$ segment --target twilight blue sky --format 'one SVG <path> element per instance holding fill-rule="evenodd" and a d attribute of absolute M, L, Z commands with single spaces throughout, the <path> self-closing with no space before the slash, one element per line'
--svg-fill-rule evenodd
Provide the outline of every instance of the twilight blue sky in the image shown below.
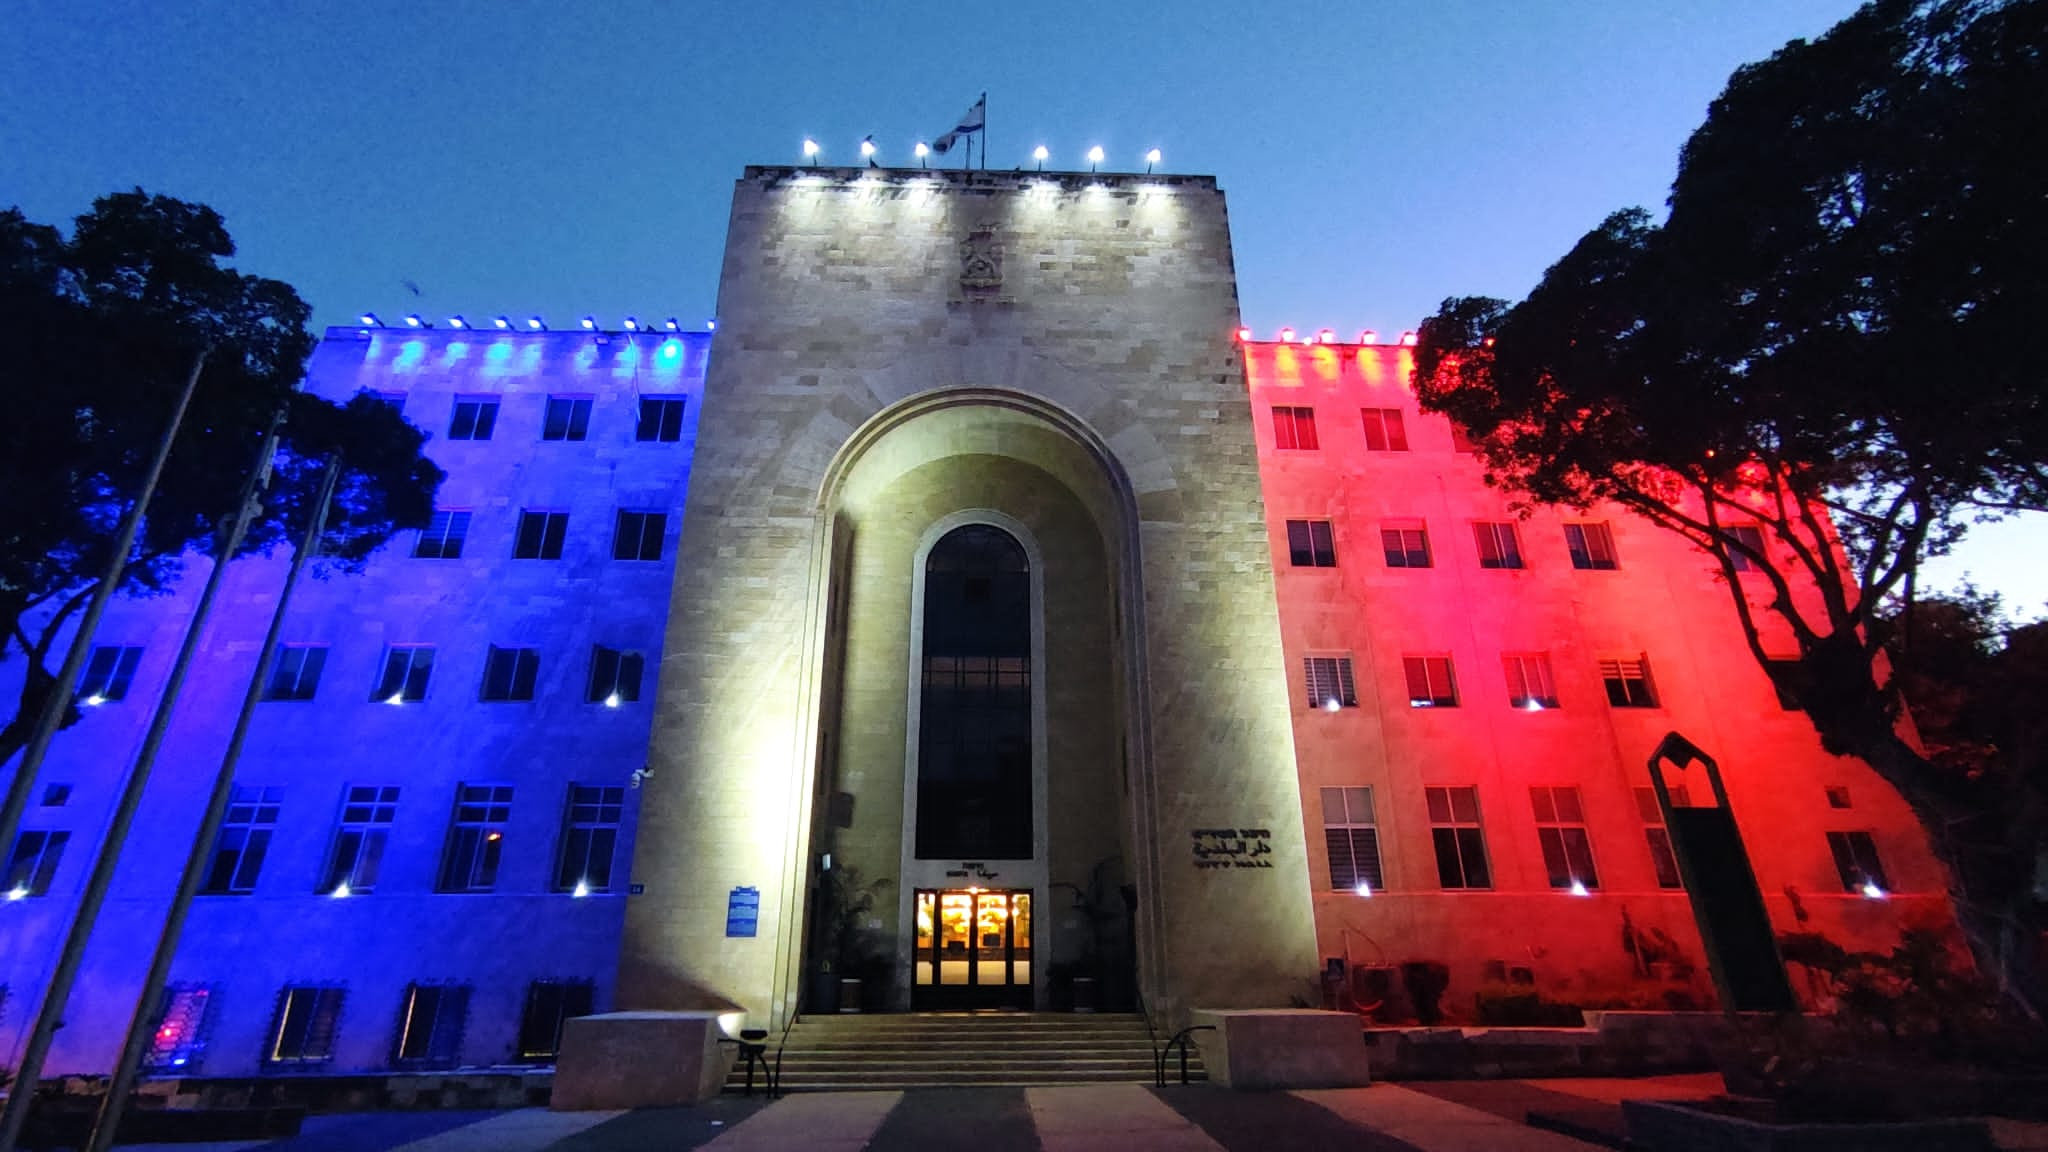
<path fill-rule="evenodd" d="M 314 306 L 317 325 L 348 322 L 358 311 L 623 317 L 712 315 L 730 186 L 744 164 L 794 162 L 806 134 L 847 162 L 869 132 L 898 163 L 987 90 L 992 169 L 1020 166 L 1039 142 L 1066 168 L 1099 143 L 1116 169 L 1159 146 L 1166 170 L 1216 174 L 1229 196 L 1244 319 L 1264 336 L 1283 325 L 1400 331 L 1452 294 L 1520 295 L 1585 231 L 1616 207 L 1662 204 L 1680 146 L 1732 70 L 1853 11 L 1852 0 L 1358 0 L 1266 6 L 1217 0 L 997 3 L 482 0 L 8 0 L 0 20 L 0 199 L 45 222 L 67 221 L 100 193 L 135 186 L 210 203 L 226 215 L 245 269 L 292 282 Z M 2022 527 L 1983 531 L 1960 560 L 2024 614 L 2039 614 L 2048 580 L 2027 561 Z"/>

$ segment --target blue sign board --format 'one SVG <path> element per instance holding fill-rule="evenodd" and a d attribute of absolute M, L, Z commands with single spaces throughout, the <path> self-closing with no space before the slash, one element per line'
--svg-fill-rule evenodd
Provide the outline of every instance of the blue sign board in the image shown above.
<path fill-rule="evenodd" d="M 757 932 L 760 898 L 758 889 L 754 887 L 734 887 L 729 897 L 725 935 L 730 938 L 736 937 L 751 938 L 756 937 Z"/>

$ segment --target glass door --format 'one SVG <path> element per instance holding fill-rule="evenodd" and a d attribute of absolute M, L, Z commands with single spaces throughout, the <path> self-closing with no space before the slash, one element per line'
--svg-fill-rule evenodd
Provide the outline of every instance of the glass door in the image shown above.
<path fill-rule="evenodd" d="M 918 890 L 915 894 L 916 933 L 913 972 L 913 1006 L 920 1008 L 1027 1008 L 1031 1006 L 1032 915 L 1030 891 L 970 890 Z"/>

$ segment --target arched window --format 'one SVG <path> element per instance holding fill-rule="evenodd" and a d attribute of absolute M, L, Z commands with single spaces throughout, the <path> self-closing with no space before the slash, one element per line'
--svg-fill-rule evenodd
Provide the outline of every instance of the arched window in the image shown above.
<path fill-rule="evenodd" d="M 1030 584 L 1029 559 L 1015 538 L 997 527 L 977 523 L 950 531 L 934 545 L 926 561 L 917 792 L 916 856 L 923 859 L 1029 859 L 1033 855 Z"/>

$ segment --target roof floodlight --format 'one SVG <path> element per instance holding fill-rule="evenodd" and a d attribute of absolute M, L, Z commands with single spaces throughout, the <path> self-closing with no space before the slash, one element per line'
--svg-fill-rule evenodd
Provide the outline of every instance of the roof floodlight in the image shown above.
<path fill-rule="evenodd" d="M 1284 343 L 1293 343 L 1295 336 L 1295 330 L 1290 327 L 1283 327 L 1279 333 L 1279 340 Z"/>
<path fill-rule="evenodd" d="M 593 331 L 597 331 L 597 323 L 593 316 L 585 316 L 581 321 L 581 327 L 586 330 Z"/>
<path fill-rule="evenodd" d="M 804 156 L 815 166 L 820 149 L 819 145 L 813 140 L 805 137 L 802 146 Z"/>
<path fill-rule="evenodd" d="M 636 317 L 629 316 L 624 319 L 624 326 L 627 331 L 640 331 L 640 326 Z"/>
<path fill-rule="evenodd" d="M 1147 166 L 1146 170 L 1149 175 L 1153 170 L 1153 167 L 1161 161 L 1161 150 L 1157 148 L 1152 148 L 1145 155 L 1145 159 Z"/>
<path fill-rule="evenodd" d="M 1104 157 L 1104 150 L 1098 145 L 1090 148 L 1087 154 L 1087 157 L 1091 165 L 1091 172 L 1095 171 L 1097 166 L 1101 163 Z"/>
<path fill-rule="evenodd" d="M 410 314 L 405 319 L 406 324 L 410 327 L 419 328 L 424 326 L 424 320 L 417 314 Z"/>
<path fill-rule="evenodd" d="M 360 315 L 359 320 L 362 325 L 369 327 L 382 327 L 381 321 L 374 313 L 366 312 Z"/>
<path fill-rule="evenodd" d="M 679 321 L 673 317 L 669 317 L 664 322 L 664 327 L 667 331 L 674 332 L 680 331 Z"/>
<path fill-rule="evenodd" d="M 527 325 L 530 331 L 542 331 L 546 330 L 546 326 L 542 318 L 536 315 L 531 317 L 527 320 Z"/>
<path fill-rule="evenodd" d="M 860 153 L 864 159 L 872 158 L 875 154 L 877 149 L 871 137 L 862 139 L 859 147 Z"/>
<path fill-rule="evenodd" d="M 500 330 L 509 330 L 513 327 L 513 323 L 509 317 L 505 315 L 500 315 L 494 318 L 494 326 Z"/>
<path fill-rule="evenodd" d="M 1038 163 L 1038 170 L 1043 171 L 1044 162 L 1049 158 L 1049 151 L 1047 147 L 1043 145 L 1038 145 L 1033 152 L 1033 159 Z"/>
<path fill-rule="evenodd" d="M 449 320 L 450 327 L 457 329 L 465 329 L 468 327 L 466 319 L 460 315 L 454 315 Z"/>

